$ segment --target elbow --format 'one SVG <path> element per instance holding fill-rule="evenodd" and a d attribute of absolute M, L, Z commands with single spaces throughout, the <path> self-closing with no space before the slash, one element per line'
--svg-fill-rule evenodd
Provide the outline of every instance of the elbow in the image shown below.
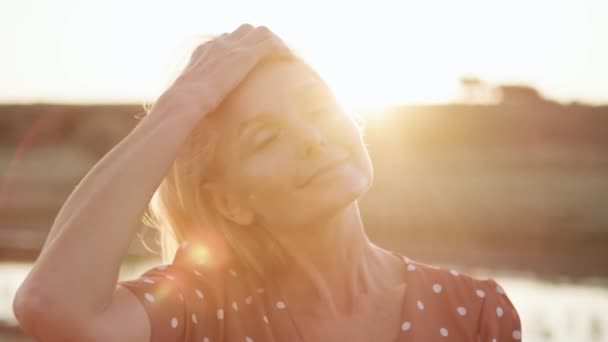
<path fill-rule="evenodd" d="M 77 341 L 81 340 L 78 328 L 79 324 L 74 324 L 70 323 L 69 316 L 61 313 L 61 309 L 49 298 L 34 290 L 27 289 L 22 285 L 13 299 L 12 308 L 14 315 L 18 322 L 20 327 L 29 335 L 33 337 L 38 341 Z"/>
<path fill-rule="evenodd" d="M 22 285 L 13 299 L 12 306 L 13 313 L 18 322 L 18 323 L 23 330 L 30 335 L 37 337 L 36 328 L 41 326 L 43 322 L 43 317 L 44 313 L 43 309 L 44 305 L 40 298 L 29 291 L 25 290 L 23 285 Z"/>

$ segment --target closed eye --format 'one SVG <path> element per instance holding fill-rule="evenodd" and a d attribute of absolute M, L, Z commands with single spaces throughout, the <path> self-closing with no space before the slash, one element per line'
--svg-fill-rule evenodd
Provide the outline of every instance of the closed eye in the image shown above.
<path fill-rule="evenodd" d="M 266 147 L 272 143 L 279 137 L 281 133 L 280 129 L 276 128 L 272 128 L 268 129 L 263 129 L 257 132 L 252 139 L 253 150 L 258 150 Z"/>

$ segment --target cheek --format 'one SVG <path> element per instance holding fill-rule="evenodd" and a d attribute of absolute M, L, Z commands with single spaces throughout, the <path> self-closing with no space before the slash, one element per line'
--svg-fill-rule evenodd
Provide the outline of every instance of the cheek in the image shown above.
<path fill-rule="evenodd" d="M 363 137 L 361 132 L 359 128 L 354 121 L 346 117 L 345 119 L 333 126 L 331 130 L 331 135 L 334 141 L 341 145 L 346 147 L 352 152 L 356 154 L 360 153 L 364 146 Z"/>
<path fill-rule="evenodd" d="M 255 199 L 250 203 L 256 213 L 262 220 L 273 224 L 273 222 L 281 222 L 283 219 L 281 214 L 290 212 L 284 207 L 288 203 L 293 203 L 293 173 L 294 163 L 285 158 L 267 158 L 258 157 L 251 160 L 243 169 L 243 179 L 246 179 L 248 195 L 253 195 Z"/>
<path fill-rule="evenodd" d="M 288 191 L 293 182 L 294 164 L 287 156 L 284 151 L 282 152 L 278 149 L 262 153 L 257 156 L 251 157 L 247 162 L 242 165 L 243 172 L 241 173 L 243 180 L 247 185 L 249 192 L 257 197 L 272 198 L 278 199 L 281 193 Z"/>

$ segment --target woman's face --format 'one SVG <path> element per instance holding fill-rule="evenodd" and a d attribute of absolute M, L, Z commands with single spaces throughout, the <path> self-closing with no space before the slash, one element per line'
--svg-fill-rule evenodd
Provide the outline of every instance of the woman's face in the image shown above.
<path fill-rule="evenodd" d="M 251 219 L 261 222 L 271 228 L 288 229 L 318 222 L 355 201 L 371 185 L 373 170 L 369 156 L 356 123 L 338 104 L 327 86 L 306 64 L 294 59 L 267 63 L 255 69 L 223 103 L 217 122 L 221 131 L 221 142 L 217 152 L 223 164 L 223 188 L 230 199 L 223 201 L 229 207 L 238 207 L 240 214 L 248 212 Z"/>

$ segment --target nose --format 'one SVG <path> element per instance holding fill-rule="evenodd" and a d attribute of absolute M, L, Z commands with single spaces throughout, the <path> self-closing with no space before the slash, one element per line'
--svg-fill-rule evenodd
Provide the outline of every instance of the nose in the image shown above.
<path fill-rule="evenodd" d="M 318 127 L 310 127 L 301 133 L 302 137 L 300 149 L 299 153 L 301 158 L 305 159 L 309 159 L 317 157 L 323 154 L 326 148 L 327 144 L 326 138 L 322 131 Z"/>

